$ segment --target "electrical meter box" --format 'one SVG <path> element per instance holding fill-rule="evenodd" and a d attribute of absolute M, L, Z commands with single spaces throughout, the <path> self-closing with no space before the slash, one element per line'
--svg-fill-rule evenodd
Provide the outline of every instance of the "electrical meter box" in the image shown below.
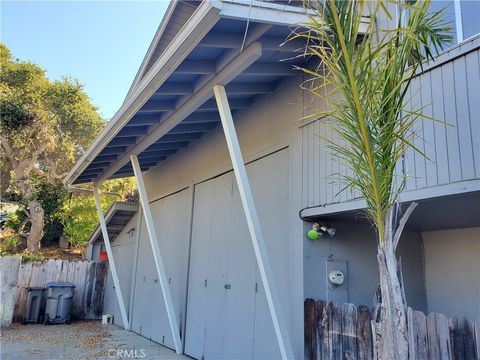
<path fill-rule="evenodd" d="M 326 277 L 325 282 L 327 298 L 328 301 L 337 302 L 340 304 L 348 302 L 348 270 L 347 261 L 335 259 L 326 259 Z"/>

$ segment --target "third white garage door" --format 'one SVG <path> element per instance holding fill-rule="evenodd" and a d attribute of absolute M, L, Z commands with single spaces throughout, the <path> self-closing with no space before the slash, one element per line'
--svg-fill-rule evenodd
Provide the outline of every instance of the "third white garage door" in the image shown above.
<path fill-rule="evenodd" d="M 185 353 L 198 359 L 278 359 L 280 355 L 256 262 L 255 257 L 238 190 L 233 173 L 231 172 L 199 184 L 195 188 L 187 314 Z M 290 282 L 289 271 L 290 267 L 289 252 L 289 203 L 288 148 L 247 164 L 247 170 L 267 246 L 269 255 L 288 328 L 290 328 L 290 298 L 289 294 Z"/>

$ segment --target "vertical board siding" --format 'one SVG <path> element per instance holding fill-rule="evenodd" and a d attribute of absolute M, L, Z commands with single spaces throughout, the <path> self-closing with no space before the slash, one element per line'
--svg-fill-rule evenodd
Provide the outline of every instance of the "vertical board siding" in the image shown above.
<path fill-rule="evenodd" d="M 411 111 L 421 111 L 427 116 L 418 120 L 411 131 L 415 134 L 413 143 L 425 156 L 409 148 L 402 161 L 396 168 L 399 176 L 397 181 L 399 185 L 403 170 L 407 175 L 404 192 L 413 191 L 461 181 L 466 181 L 480 178 L 480 51 L 477 45 L 470 51 L 455 58 L 449 52 L 439 57 L 438 66 L 432 66 L 412 80 L 408 95 L 409 101 L 405 107 Z M 359 198 L 360 194 L 356 191 L 345 190 L 339 193 L 345 186 L 342 176 L 352 176 L 351 170 L 333 155 L 327 144 L 328 141 L 345 144 L 331 128 L 325 118 L 305 124 L 302 129 L 303 139 L 303 198 L 305 207 L 324 205 L 344 202 Z M 310 94 L 305 94 L 306 104 L 304 112 L 305 117 L 326 106 L 318 100 L 312 100 Z M 446 57 L 451 56 L 452 60 L 441 62 L 442 56 Z M 426 117 L 431 117 L 439 121 L 434 121 Z"/>

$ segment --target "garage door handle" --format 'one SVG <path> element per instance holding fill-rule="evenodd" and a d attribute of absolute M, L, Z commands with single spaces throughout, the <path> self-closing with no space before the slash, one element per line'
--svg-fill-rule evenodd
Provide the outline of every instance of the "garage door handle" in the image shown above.
<path fill-rule="evenodd" d="M 225 290 L 226 288 L 227 290 L 231 289 L 231 284 L 225 284 L 224 288 L 225 286 Z"/>

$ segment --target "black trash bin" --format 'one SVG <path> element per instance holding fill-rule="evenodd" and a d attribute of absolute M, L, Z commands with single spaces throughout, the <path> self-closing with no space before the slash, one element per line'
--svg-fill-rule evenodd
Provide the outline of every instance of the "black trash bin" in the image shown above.
<path fill-rule="evenodd" d="M 70 323 L 72 309 L 73 297 L 75 285 L 73 283 L 65 282 L 51 282 L 47 284 L 47 291 L 44 322 L 46 325 L 51 324 L 57 324 Z"/>
<path fill-rule="evenodd" d="M 27 324 L 30 323 L 41 323 L 43 320 L 44 309 L 45 303 L 45 288 L 41 287 L 28 287 L 27 290 L 28 291 L 27 298 L 27 308 L 26 313 L 23 318 L 23 323 Z"/>

